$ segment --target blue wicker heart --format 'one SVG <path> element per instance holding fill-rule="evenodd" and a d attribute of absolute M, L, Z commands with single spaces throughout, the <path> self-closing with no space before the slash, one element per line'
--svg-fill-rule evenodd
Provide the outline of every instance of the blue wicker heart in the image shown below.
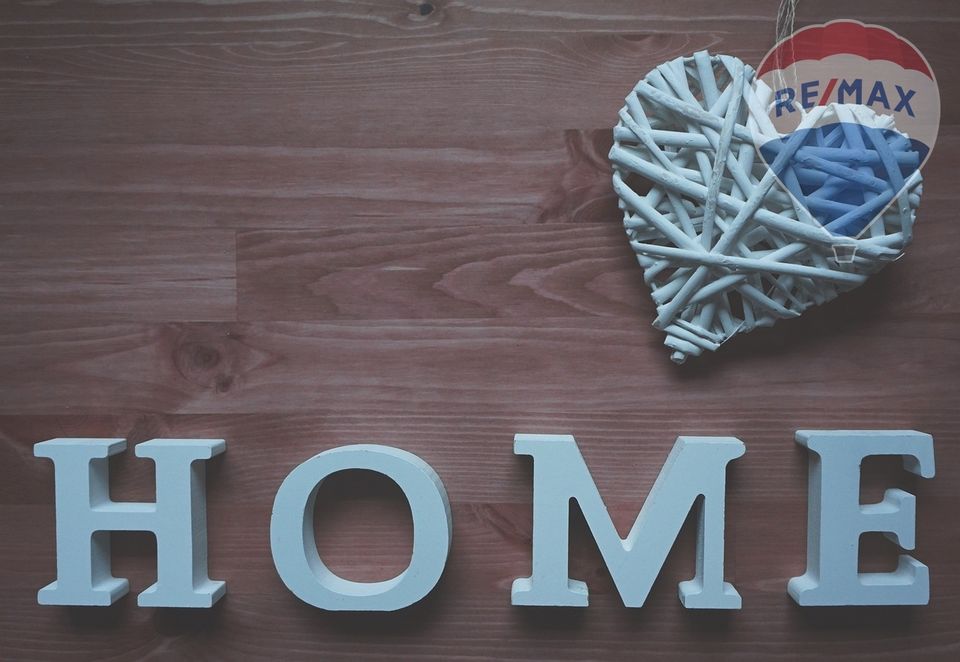
<path fill-rule="evenodd" d="M 666 342 L 676 363 L 716 348 L 733 336 L 801 313 L 856 287 L 900 255 L 912 239 L 912 229 L 921 195 L 921 177 L 909 155 L 910 149 L 885 132 L 882 119 L 871 130 L 856 134 L 822 121 L 833 113 L 843 119 L 844 111 L 832 106 L 820 107 L 791 135 L 762 140 L 764 107 L 753 86 L 754 71 L 737 58 L 699 53 L 660 64 L 635 86 L 619 115 L 610 156 L 613 166 L 613 184 L 623 209 L 625 229 L 659 312 L 653 325 L 667 332 Z M 857 137 L 864 141 L 862 158 L 836 159 L 834 150 L 854 150 Z M 841 174 L 854 182 L 848 186 L 835 181 Z M 767 161 L 756 145 L 759 141 L 767 149 Z M 863 204 L 853 204 L 858 193 Z"/>

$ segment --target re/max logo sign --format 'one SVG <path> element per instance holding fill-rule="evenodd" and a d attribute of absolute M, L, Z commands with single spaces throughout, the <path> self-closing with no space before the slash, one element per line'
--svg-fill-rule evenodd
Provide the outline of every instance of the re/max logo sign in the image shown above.
<path fill-rule="evenodd" d="M 811 80 L 799 84 L 799 90 L 793 87 L 784 87 L 775 91 L 775 111 L 778 118 L 785 112 L 791 113 L 795 111 L 797 102 L 807 110 L 819 105 L 825 105 L 831 101 L 832 96 L 836 91 L 836 103 L 846 103 L 870 106 L 875 110 L 881 107 L 892 112 L 905 112 L 911 117 L 916 117 L 911 103 L 917 90 L 907 89 L 895 83 L 892 90 L 888 89 L 888 84 L 880 80 L 865 84 L 863 78 L 843 79 L 832 78 L 821 87 L 821 80 Z"/>
<path fill-rule="evenodd" d="M 427 595 L 442 577 L 453 535 L 451 509 L 442 480 L 425 460 L 401 449 L 378 445 L 350 445 L 324 451 L 292 469 L 276 493 L 269 533 L 273 562 L 282 581 L 301 600 L 325 610 L 390 611 L 409 606 Z M 678 437 L 627 537 L 619 537 L 573 436 L 517 434 L 513 452 L 533 458 L 532 574 L 513 581 L 512 605 L 585 607 L 588 603 L 588 585 L 568 577 L 569 515 L 571 501 L 576 499 L 626 607 L 642 607 L 689 512 L 698 510 L 696 576 L 679 584 L 679 597 L 685 608 L 740 609 L 741 595 L 724 577 L 724 515 L 726 466 L 747 451 L 742 441 L 732 437 Z M 138 595 L 139 606 L 209 608 L 224 595 L 227 583 L 208 578 L 204 462 L 227 450 L 223 439 L 156 439 L 136 445 L 136 456 L 153 460 L 157 477 L 155 503 L 113 502 L 109 495 L 108 458 L 126 448 L 123 439 L 57 438 L 35 445 L 35 455 L 51 459 L 55 465 L 57 579 L 37 593 L 40 605 L 108 606 L 128 592 L 128 582 L 110 572 L 110 531 L 151 531 L 157 540 L 157 582 Z M 802 606 L 927 604 L 929 597 L 929 568 L 911 556 L 901 555 L 895 572 L 859 573 L 858 544 L 862 533 L 880 531 L 904 549 L 914 549 L 916 497 L 900 489 L 889 489 L 880 503 L 860 504 L 859 490 L 862 459 L 875 455 L 902 456 L 906 470 L 925 478 L 934 477 L 933 438 L 916 431 L 819 431 L 797 431 L 796 441 L 810 450 L 806 573 L 788 580 L 787 591 Z M 408 567 L 392 580 L 358 583 L 339 577 L 325 565 L 317 550 L 313 527 L 318 487 L 332 473 L 358 469 L 381 473 L 397 483 L 408 501 L 413 521 L 413 549 Z"/>

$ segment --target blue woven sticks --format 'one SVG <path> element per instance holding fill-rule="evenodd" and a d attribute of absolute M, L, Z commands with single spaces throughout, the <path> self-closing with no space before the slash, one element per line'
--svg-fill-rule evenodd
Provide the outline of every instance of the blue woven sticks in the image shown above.
<path fill-rule="evenodd" d="M 866 281 L 867 277 L 900 255 L 909 242 L 921 191 L 918 167 L 923 158 L 907 139 L 892 130 L 892 120 L 860 107 L 829 105 L 810 110 L 795 133 L 779 136 L 767 116 L 770 90 L 754 85 L 754 71 L 736 58 L 700 53 L 661 64 L 636 85 L 619 114 L 610 157 L 614 167 L 613 184 L 624 212 L 624 226 L 657 306 L 656 327 L 664 330 L 675 363 L 716 348 L 734 335 L 799 315 L 810 306 L 826 302 Z M 653 185 L 641 194 L 636 175 Z"/>
<path fill-rule="evenodd" d="M 804 146 L 776 170 L 776 174 L 795 198 L 802 203 L 827 230 L 838 236 L 857 237 L 891 201 L 906 181 L 919 167 L 923 154 L 908 138 L 890 129 L 877 128 L 849 122 L 836 122 L 801 131 Z M 761 146 L 761 154 L 771 164 L 784 144 L 783 139 L 769 141 Z"/>

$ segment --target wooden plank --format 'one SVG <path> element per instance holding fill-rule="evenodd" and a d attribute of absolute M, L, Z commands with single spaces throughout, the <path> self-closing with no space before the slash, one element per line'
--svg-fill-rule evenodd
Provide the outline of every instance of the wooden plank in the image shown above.
<path fill-rule="evenodd" d="M 106 142 L 211 145 L 339 145 L 347 147 L 483 141 L 488 135 L 537 127 L 552 131 L 610 127 L 627 91 L 639 77 L 663 61 L 703 48 L 728 52 L 756 65 L 773 43 L 775 13 L 768 0 L 740 0 L 734 13 L 704 0 L 679 5 L 662 0 L 639 7 L 635 2 L 565 2 L 545 8 L 537 3 L 435 2 L 431 14 L 421 17 L 417 3 L 266 2 L 188 3 L 157 5 L 75 2 L 68 8 L 8 4 L 0 18 L 5 134 L 25 143 L 60 142 Z M 799 23 L 849 16 L 883 23 L 917 41 L 945 80 L 959 64 L 951 44 L 958 18 L 934 0 L 914 4 L 909 17 L 895 0 L 845 2 L 843 15 L 829 2 L 821 0 L 800 8 Z M 960 122 L 956 90 L 944 85 L 944 123 Z M 62 121 L 64 106 L 70 108 L 71 122 Z"/>
<path fill-rule="evenodd" d="M 195 228 L 216 226 L 291 227 L 362 223 L 392 227 L 398 224 L 457 223 L 473 225 L 557 222 L 616 221 L 621 217 L 610 183 L 610 167 L 606 157 L 612 143 L 611 132 L 545 132 L 535 127 L 529 134 L 490 137 L 481 144 L 436 146 L 382 145 L 360 148 L 333 146 L 266 146 L 69 144 L 63 143 L 9 145 L 0 154 L 0 202 L 5 210 L 0 225 L 94 224 L 105 227 Z"/>
<path fill-rule="evenodd" d="M 766 400 L 771 408 L 785 409 L 786 403 L 768 401 L 768 393 L 790 390 L 790 409 L 821 406 L 840 400 L 848 408 L 882 401 L 899 413 L 927 402 L 950 408 L 957 365 L 957 316 L 954 312 L 898 318 L 851 295 L 842 307 L 812 311 L 803 318 L 731 343 L 725 350 L 681 370 L 669 362 L 660 334 L 636 318 L 553 318 L 534 321 L 366 322 L 286 322 L 152 325 L 120 324 L 49 330 L 5 329 L 0 334 L 1 387 L 8 393 L 0 404 L 0 413 L 111 413 L 146 410 L 188 413 L 239 413 L 323 411 L 352 406 L 421 411 L 442 407 L 451 411 L 500 409 L 509 411 L 622 410 L 684 401 L 685 406 L 739 406 L 746 399 Z"/>
<path fill-rule="evenodd" d="M 214 613 L 151 613 L 123 604 L 100 616 L 54 609 L 44 610 L 24 599 L 10 601 L 11 613 L 21 614 L 17 621 L 3 620 L 6 649 L 19 660 L 68 659 L 99 659 L 136 660 L 155 656 L 164 659 L 262 659 L 274 657 L 281 645 L 285 659 L 316 659 L 317 655 L 335 659 L 486 660 L 491 658 L 526 661 L 533 650 L 550 659 L 608 659 L 632 650 L 658 659 L 677 660 L 708 656 L 723 660 L 816 660 L 828 656 L 894 661 L 915 656 L 933 660 L 952 660 L 958 651 L 948 613 L 958 608 L 956 597 L 945 598 L 938 617 L 922 618 L 909 611 L 878 608 L 866 619 L 861 611 L 836 610 L 805 616 L 784 602 L 788 598 L 775 594 L 754 600 L 754 607 L 740 615 L 745 621 L 764 623 L 764 628 L 739 625 L 729 614 L 708 613 L 691 617 L 673 605 L 675 586 L 665 587 L 655 598 L 661 609 L 634 613 L 614 604 L 592 606 L 589 611 L 558 615 L 551 612 L 522 613 L 503 605 L 501 599 L 473 599 L 468 606 L 454 604 L 448 595 L 439 594 L 429 603 L 403 614 L 369 618 L 366 626 L 342 615 L 316 613 L 289 596 L 275 593 L 271 582 L 260 596 L 229 596 Z M 9 629 L 11 625 L 51 634 L 35 640 Z M 105 638 L 103 633 L 117 630 L 116 638 Z"/>
<path fill-rule="evenodd" d="M 244 231 L 238 235 L 238 314 L 241 320 L 304 320 L 490 318 L 538 318 L 576 316 L 625 316 L 643 324 L 654 316 L 648 291 L 620 223 L 611 218 L 609 223 L 465 226 L 458 223 L 427 228 L 400 225 L 387 232 L 381 226 L 360 224 L 301 231 Z M 927 188 L 929 195 L 921 207 L 915 242 L 890 273 L 879 276 L 882 284 L 857 295 L 874 303 L 863 303 L 864 313 L 883 297 L 884 316 L 921 310 L 957 312 L 948 303 L 949 273 L 954 267 L 953 248 L 960 239 L 952 199 L 936 198 L 937 188 Z"/>
<path fill-rule="evenodd" d="M 144 6 L 105 6 L 93 0 L 76 0 L 65 7 L 51 8 L 30 2 L 6 3 L 0 13 L 0 23 L 7 48 L 65 48 L 83 45 L 149 45 L 156 43 L 225 45 L 248 40 L 274 44 L 302 41 L 321 36 L 347 38 L 456 35 L 476 28 L 501 33 L 583 33 L 640 32 L 678 34 L 735 31 L 745 36 L 773 26 L 775 15 L 763 0 L 739 0 L 735 11 L 724 10 L 708 0 L 688 0 L 681 5 L 669 0 L 651 0 L 640 7 L 628 0 L 600 0 L 586 4 L 578 0 L 559 0 L 546 4 L 539 0 L 462 0 L 454 4 L 448 3 L 392 3 L 379 0 L 357 0 L 346 6 L 336 0 L 188 0 L 176 3 L 149 3 Z M 848 0 L 843 9 L 870 19 L 899 25 L 897 29 L 957 22 L 956 12 L 930 10 L 941 6 L 937 0 L 917 0 L 915 12 L 905 12 L 897 0 Z M 828 0 L 808 0 L 798 9 L 797 23 L 831 20 L 834 7 Z"/>
<path fill-rule="evenodd" d="M 235 274 L 236 261 L 234 232 L 221 230 L 193 231 L 107 231 L 78 224 L 45 229 L 19 228 L 4 233 L 0 245 L 0 260 L 3 275 L 0 279 L 0 317 L 8 321 L 28 319 L 31 324 L 84 323 L 106 323 L 111 321 L 202 320 L 235 320 L 236 293 Z"/>
<path fill-rule="evenodd" d="M 737 613 L 685 613 L 676 600 L 676 582 L 690 577 L 693 566 L 692 521 L 685 529 L 642 611 L 624 609 L 579 516 L 574 522 L 570 572 L 590 582 L 591 608 L 571 613 L 509 607 L 510 580 L 529 571 L 529 505 L 495 506 L 472 504 L 454 508 L 454 551 L 439 588 L 415 607 L 395 614 L 359 616 L 318 612 L 289 595 L 271 567 L 265 526 L 269 517 L 269 503 L 243 508 L 245 517 L 236 517 L 236 507 L 212 508 L 211 574 L 229 580 L 227 599 L 207 613 L 137 609 L 129 597 L 109 609 L 59 609 L 35 605 L 32 592 L 52 576 L 49 507 L 1 507 L 0 522 L 26 529 L 29 545 L 13 541 L 0 544 L 0 553 L 30 560 L 16 573 L 5 563 L 0 577 L 13 595 L 0 615 L 0 645 L 17 659 L 56 655 L 142 657 L 153 652 L 180 657 L 260 657 L 282 648 L 286 656 L 317 655 L 364 658 L 371 656 L 482 659 L 492 656 L 525 660 L 532 649 L 552 659 L 607 657 L 625 649 L 675 658 L 705 653 L 761 659 L 797 659 L 844 652 L 891 660 L 919 654 L 945 660 L 960 649 L 953 613 L 960 602 L 960 563 L 945 549 L 923 544 L 925 529 L 917 540 L 938 581 L 931 607 L 924 609 L 839 609 L 800 612 L 784 594 L 785 579 L 803 568 L 802 502 L 731 502 L 728 539 L 730 576 L 744 595 L 744 609 Z M 385 502 L 375 498 L 326 502 L 341 515 L 320 517 L 321 546 L 332 567 L 350 578 L 393 570 L 409 548 L 409 536 L 381 508 Z M 138 591 L 153 581 L 151 544 L 145 536 L 119 535 L 113 569 Z M 612 503 L 615 520 L 631 519 L 636 510 Z M 375 537 L 379 542 L 359 559 L 356 546 Z M 771 530 L 769 512 L 777 512 L 779 526 Z M 362 514 L 365 520 L 362 528 L 347 521 Z"/>
<path fill-rule="evenodd" d="M 646 315 L 648 292 L 620 223 L 603 224 L 464 227 L 400 228 L 387 232 L 373 225 L 310 231 L 256 231 L 240 233 L 238 240 L 238 285 L 241 319 L 374 319 L 540 317 L 592 315 Z"/>

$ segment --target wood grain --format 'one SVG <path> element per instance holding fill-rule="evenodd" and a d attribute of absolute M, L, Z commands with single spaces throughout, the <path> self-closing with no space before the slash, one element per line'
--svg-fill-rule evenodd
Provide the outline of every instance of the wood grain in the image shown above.
<path fill-rule="evenodd" d="M 603 316 L 649 319 L 655 316 L 645 284 L 637 275 L 636 259 L 617 223 L 465 226 L 436 224 L 429 227 L 399 224 L 389 233 L 389 241 L 371 240 L 382 229 L 362 223 L 308 230 L 263 230 L 238 232 L 239 319 L 247 321 L 283 318 L 293 320 L 538 318 Z M 956 266 L 952 248 L 960 237 L 951 200 L 937 198 L 923 200 L 922 223 L 909 260 L 892 268 L 896 275 L 868 293 L 888 295 L 882 310 L 884 318 L 908 318 L 925 297 L 937 298 L 940 310 L 958 312 L 949 297 L 941 298 L 938 286 L 920 286 L 931 279 L 947 281 Z M 870 298 L 863 311 L 877 313 L 870 294 L 856 299 Z"/>
<path fill-rule="evenodd" d="M 953 523 L 960 494 L 960 299 L 955 288 L 960 127 L 956 3 L 900 0 L 803 1 L 798 25 L 847 16 L 890 26 L 919 45 L 939 75 L 944 113 L 940 141 L 927 167 L 916 238 L 906 257 L 843 298 L 792 321 L 733 340 L 716 353 L 679 368 L 669 362 L 609 184 L 610 127 L 630 85 L 661 61 L 707 47 L 756 63 L 772 43 L 775 4 L 768 1 L 444 0 L 100 2 L 0 2 L 0 656 L 1 660 L 274 659 L 738 659 L 956 659 L 960 654 L 960 529 Z M 210 612 L 138 609 L 131 595 L 107 610 L 38 607 L 34 592 L 55 576 L 52 465 L 32 457 L 33 443 L 58 436 L 226 438 L 229 451 L 209 465 L 211 576 L 228 580 L 228 596 Z M 511 453 L 514 432 L 574 433 L 619 530 L 626 532 L 678 434 L 734 435 L 749 449 L 729 470 L 727 573 L 745 599 L 741 613 L 689 613 L 676 601 L 676 583 L 693 572 L 693 528 L 688 521 L 644 609 L 625 609 L 578 512 L 573 515 L 571 575 L 590 583 L 591 608 L 565 611 L 511 608 L 510 582 L 530 571 L 531 463 Z M 288 471 L 317 452 L 346 443 L 389 443 L 419 454 L 441 474 L 453 505 L 454 549 L 440 586 L 421 604 L 392 615 L 329 614 L 309 608 L 284 590 L 270 560 L 268 526 L 274 493 Z M 932 604 L 922 608 L 800 610 L 786 595 L 785 584 L 804 568 L 807 454 L 791 440 L 796 429 L 813 428 L 919 428 L 936 439 L 937 477 L 926 482 L 903 472 L 894 457 L 865 461 L 860 498 L 876 502 L 887 487 L 898 486 L 918 495 L 917 557 L 932 568 Z M 405 567 L 412 541 L 407 507 L 394 485 L 362 474 L 344 474 L 324 484 L 315 523 L 324 557 L 336 571 L 358 580 L 384 579 Z M 115 535 L 113 567 L 138 592 L 154 580 L 156 543 L 146 534 Z M 120 501 L 153 499 L 152 466 L 129 453 L 111 460 L 112 496 Z M 897 549 L 877 535 L 861 539 L 863 569 L 892 569 Z"/>
<path fill-rule="evenodd" d="M 41 230 L 23 227 L 4 232 L 0 248 L 0 262 L 3 276 L 0 282 L 0 316 L 8 323 L 16 320 L 30 324 L 73 324 L 82 319 L 102 321 L 231 320 L 236 317 L 236 257 L 234 233 L 223 230 L 185 231 L 159 229 L 149 232 L 133 230 L 109 231 L 85 228 L 79 223 Z"/>
<path fill-rule="evenodd" d="M 0 153 L 0 201 L 8 211 L 0 225 L 43 227 L 71 222 L 124 228 L 132 224 L 166 228 L 231 227 L 309 228 L 334 222 L 366 224 L 389 228 L 402 224 L 514 225 L 524 223 L 603 221 L 617 215 L 616 198 L 609 185 L 609 167 L 606 157 L 612 141 L 610 132 L 547 132 L 536 130 L 528 135 L 491 137 L 477 145 L 426 146 L 385 144 L 356 148 L 337 146 L 138 145 L 14 144 Z"/>

